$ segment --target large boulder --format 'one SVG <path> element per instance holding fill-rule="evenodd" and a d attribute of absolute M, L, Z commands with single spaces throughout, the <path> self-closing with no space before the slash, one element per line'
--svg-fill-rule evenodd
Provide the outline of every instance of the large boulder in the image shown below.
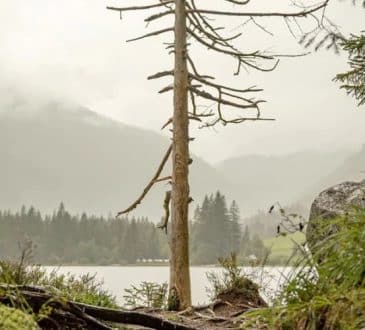
<path fill-rule="evenodd" d="M 307 228 L 307 240 L 310 248 L 313 249 L 314 246 L 335 230 L 335 228 L 327 228 L 326 232 L 319 232 L 319 227 L 323 228 L 320 223 L 339 215 L 344 215 L 352 206 L 356 207 L 365 208 L 365 180 L 360 182 L 345 182 L 334 186 L 320 193 L 318 197 L 314 201 L 311 207 L 309 221 Z"/>

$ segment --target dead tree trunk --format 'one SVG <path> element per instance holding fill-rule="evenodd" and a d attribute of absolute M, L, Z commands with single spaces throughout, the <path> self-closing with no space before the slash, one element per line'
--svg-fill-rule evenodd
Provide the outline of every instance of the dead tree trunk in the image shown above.
<path fill-rule="evenodd" d="M 179 310 L 188 308 L 191 304 L 189 261 L 189 254 L 188 213 L 189 187 L 188 177 L 189 157 L 189 136 L 188 129 L 189 125 L 188 110 L 188 80 L 187 57 L 187 38 L 186 7 L 185 0 L 175 0 L 175 56 L 174 79 L 174 101 L 173 124 L 173 149 L 172 153 L 173 161 L 172 184 L 172 204 L 171 209 L 172 213 L 171 232 L 170 281 L 169 310 Z"/>
<path fill-rule="evenodd" d="M 235 4 L 235 10 L 214 8 L 203 9 L 195 2 L 210 4 L 210 1 L 178 0 L 159 0 L 149 4 L 120 7 L 107 7 L 111 10 L 118 11 L 121 17 L 124 12 L 135 11 L 162 10 L 145 18 L 145 22 L 149 23 L 175 15 L 175 26 L 159 29 L 128 41 L 136 41 L 175 32 L 174 48 L 175 70 L 166 70 L 152 75 L 147 79 L 156 79 L 174 76 L 173 88 L 169 85 L 161 89 L 159 93 L 174 91 L 174 105 L 173 118 L 168 120 L 163 128 L 173 123 L 173 142 L 161 163 L 155 175 L 135 202 L 128 208 L 118 213 L 118 215 L 127 214 L 139 205 L 155 183 L 171 179 L 172 188 L 171 197 L 170 276 L 169 310 L 185 309 L 191 305 L 189 262 L 188 206 L 189 200 L 189 184 L 188 180 L 189 164 L 189 119 L 200 122 L 200 128 L 231 124 L 237 124 L 249 121 L 270 121 L 275 119 L 261 117 L 260 104 L 265 102 L 251 95 L 263 90 L 254 86 L 244 89 L 236 88 L 216 82 L 212 75 L 201 74 L 187 50 L 187 35 L 190 42 L 208 48 L 211 52 L 234 58 L 237 62 L 236 75 L 240 74 L 242 68 L 268 72 L 273 71 L 277 66 L 281 57 L 298 55 L 273 54 L 262 51 L 245 52 L 237 48 L 236 40 L 243 34 L 239 33 L 231 35 L 224 32 L 224 27 L 216 27 L 212 18 L 218 16 L 247 19 L 241 26 L 251 22 L 264 31 L 270 33 L 256 20 L 267 17 L 283 19 L 292 34 L 291 23 L 301 30 L 296 19 L 310 17 L 316 26 L 310 29 L 307 36 L 311 37 L 323 29 L 325 20 L 324 11 L 330 0 L 325 0 L 317 6 L 301 6 L 297 12 L 249 12 L 242 10 L 250 1 L 244 0 L 221 0 L 222 4 L 231 6 Z M 160 177 L 172 150 L 172 176 Z M 196 101 L 199 99 L 217 105 L 215 110 L 208 106 L 205 111 L 199 110 Z M 167 192 L 164 204 L 166 216 L 161 228 L 166 229 L 169 216 L 168 207 L 170 192 Z M 225 114 L 223 107 L 244 111 L 250 110 L 254 113 L 241 114 Z M 191 112 L 188 111 L 188 94 L 191 102 Z M 169 43 L 167 48 L 170 52 L 172 47 Z M 321 17 L 316 17 L 315 13 L 320 13 Z"/>

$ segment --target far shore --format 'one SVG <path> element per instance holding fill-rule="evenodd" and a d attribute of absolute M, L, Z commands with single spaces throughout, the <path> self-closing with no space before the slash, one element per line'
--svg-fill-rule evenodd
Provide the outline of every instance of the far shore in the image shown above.
<path fill-rule="evenodd" d="M 142 263 L 138 264 L 113 264 L 107 265 L 87 264 L 58 264 L 56 265 L 36 264 L 43 267 L 56 267 L 54 268 L 62 267 L 169 267 L 169 263 Z M 218 265 L 212 264 L 210 265 L 191 265 L 190 267 L 202 268 L 205 267 L 221 267 Z"/>
<path fill-rule="evenodd" d="M 159 263 L 153 264 L 155 263 L 148 263 L 144 264 L 140 263 L 142 264 L 113 264 L 107 265 L 85 264 L 66 264 L 56 265 L 36 264 L 42 267 L 52 267 L 56 268 L 65 267 L 137 267 L 169 267 L 169 263 L 162 263 L 164 264 Z M 191 268 L 221 268 L 221 266 L 217 264 L 210 264 L 206 265 L 190 265 Z M 264 267 L 288 267 L 288 265 L 264 265 Z M 240 265 L 243 267 L 248 267 L 252 268 L 261 267 L 263 266 L 255 266 L 247 264 L 248 265 Z"/>

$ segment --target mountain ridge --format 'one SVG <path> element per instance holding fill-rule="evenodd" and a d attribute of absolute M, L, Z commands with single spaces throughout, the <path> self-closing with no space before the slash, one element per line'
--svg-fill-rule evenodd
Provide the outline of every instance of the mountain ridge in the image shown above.
<path fill-rule="evenodd" d="M 23 116 L 21 111 L 16 112 L 2 111 L 0 115 L 0 149 L 3 160 L 0 165 L 0 180 L 7 189 L 0 194 L 0 208 L 20 208 L 21 204 L 34 205 L 42 210 L 51 211 L 62 201 L 73 211 L 81 212 L 85 211 L 104 214 L 110 211 L 114 213 L 127 206 L 137 198 L 156 170 L 170 142 L 167 138 L 154 132 L 124 124 L 91 112 L 86 108 L 53 102 L 44 104 L 36 111 Z M 207 191 L 228 190 L 229 184 L 218 178 L 216 170 L 200 158 L 193 156 L 194 164 L 191 171 L 193 199 L 200 200 Z M 165 190 L 170 189 L 162 182 L 152 191 L 135 214 L 149 215 L 158 221 L 160 213 L 162 216 L 162 206 Z"/>
<path fill-rule="evenodd" d="M 155 172 L 170 142 L 168 138 L 153 131 L 127 125 L 93 112 L 86 107 L 55 101 L 29 105 L 32 111 L 27 112 L 28 104 L 23 100 L 0 107 L 0 150 L 2 157 L 0 164 L 0 181 L 5 189 L 0 190 L 0 209 L 18 209 L 24 204 L 34 206 L 48 212 L 54 210 L 62 200 L 71 211 L 101 214 L 114 213 L 130 205 L 140 194 Z M 221 162 L 215 166 L 194 155 L 191 170 L 191 194 L 196 203 L 191 205 L 191 210 L 203 199 L 204 195 L 220 190 L 227 198 L 228 203 L 234 198 L 238 203 L 243 217 L 250 216 L 258 210 L 264 210 L 277 201 L 284 205 L 302 202 L 309 205 L 311 198 L 323 188 L 337 180 L 350 177 L 351 168 L 340 175 L 332 174 L 340 170 L 345 162 L 360 164 L 365 158 L 345 150 L 324 153 L 307 150 L 283 155 L 246 155 L 236 156 Z M 165 193 L 169 188 L 165 183 L 159 183 L 133 214 L 140 215 L 147 215 L 157 222 L 163 213 L 162 206 Z M 169 175 L 167 169 L 164 174 Z"/>

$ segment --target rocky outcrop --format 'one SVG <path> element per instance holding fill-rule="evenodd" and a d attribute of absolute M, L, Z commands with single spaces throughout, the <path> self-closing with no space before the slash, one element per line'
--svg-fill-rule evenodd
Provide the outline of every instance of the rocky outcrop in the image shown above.
<path fill-rule="evenodd" d="M 320 193 L 318 197 L 314 201 L 311 207 L 309 222 L 307 228 L 307 240 L 311 249 L 313 248 L 318 241 L 323 239 L 327 235 L 333 232 L 334 228 L 326 230 L 326 233 L 320 232 L 319 234 L 318 227 L 322 224 L 320 223 L 336 216 L 345 214 L 352 206 L 363 208 L 365 209 L 365 180 L 360 182 L 345 182 L 332 187 Z"/>

